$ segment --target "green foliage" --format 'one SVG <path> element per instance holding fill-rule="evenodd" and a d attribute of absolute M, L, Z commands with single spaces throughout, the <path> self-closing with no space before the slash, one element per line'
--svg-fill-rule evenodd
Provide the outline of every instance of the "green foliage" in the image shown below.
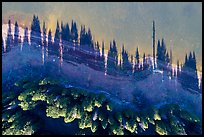
<path fill-rule="evenodd" d="M 39 85 L 42 85 L 40 86 L 48 84 L 48 82 L 47 78 L 43 78 L 45 79 L 39 81 Z"/>
<path fill-rule="evenodd" d="M 121 123 L 122 123 L 122 114 L 120 112 L 116 112 L 115 114 L 115 118 Z"/>
<path fill-rule="evenodd" d="M 182 125 L 180 121 L 179 122 L 179 118 L 178 120 L 175 116 L 172 115 L 169 120 L 170 120 L 170 125 L 173 132 L 173 134 L 180 135 L 185 135 L 186 134 L 185 130 Z"/>
<path fill-rule="evenodd" d="M 142 117 L 141 120 L 142 126 L 143 124 L 144 129 L 148 129 L 148 120 Z"/>
<path fill-rule="evenodd" d="M 158 121 L 156 124 L 156 132 L 160 135 L 168 135 L 168 133 L 166 129 L 165 123 L 161 121 Z"/>
<path fill-rule="evenodd" d="M 86 113 L 85 113 L 81 119 L 79 121 L 79 127 L 80 129 L 91 128 L 92 127 L 92 123 L 91 116 Z"/>
<path fill-rule="evenodd" d="M 157 113 L 155 113 L 154 116 L 154 120 L 161 120 L 161 118 L 159 114 Z"/>
<path fill-rule="evenodd" d="M 47 106 L 46 112 L 46 116 L 54 118 L 65 117 L 66 115 L 66 109 L 61 109 L 55 105 L 56 106 Z"/>
<path fill-rule="evenodd" d="M 149 124 L 153 124 L 153 128 L 158 135 L 181 134 L 192 133 L 186 128 L 194 125 L 201 127 L 202 125 L 200 119 L 190 113 L 186 111 L 181 109 L 178 105 L 174 104 L 168 104 L 161 107 L 159 109 L 151 107 L 140 111 L 135 110 L 131 108 L 127 107 L 116 108 L 117 104 L 113 101 L 106 97 L 103 93 L 99 93 L 99 94 L 76 88 L 72 88 L 66 89 L 59 85 L 57 81 L 54 81 L 50 78 L 45 78 L 38 81 L 33 82 L 26 81 L 16 82 L 16 86 L 23 87 L 18 89 L 22 90 L 17 97 L 18 101 L 16 101 L 14 96 L 9 98 L 5 94 L 3 101 L 5 105 L 15 105 L 20 101 L 18 105 L 21 113 L 17 113 L 13 110 L 11 110 L 4 112 L 2 118 L 2 122 L 3 134 L 33 134 L 36 130 L 36 126 L 32 122 L 29 124 L 25 122 L 29 122 L 27 118 L 22 115 L 24 111 L 27 112 L 32 112 L 33 108 L 38 104 L 46 106 L 46 116 L 53 118 L 63 118 L 65 123 L 71 123 L 76 120 L 81 131 L 84 131 L 84 129 L 89 128 L 96 135 L 98 129 L 103 129 L 107 133 L 115 135 L 135 134 L 135 131 L 142 132 L 140 125 L 145 130 L 151 127 Z M 23 122 L 17 120 L 24 118 Z M 121 125 L 125 123 L 125 126 Z M 51 92 L 46 92 L 49 90 Z"/>
<path fill-rule="evenodd" d="M 115 104 L 112 102 L 108 102 L 108 105 L 107 103 L 106 107 L 108 111 L 112 111 L 114 108 Z"/>
<path fill-rule="evenodd" d="M 106 128 L 108 124 L 108 119 L 103 119 L 103 121 L 101 121 L 102 127 L 103 129 L 107 129 Z"/>
<path fill-rule="evenodd" d="M 37 100 L 45 101 L 46 99 L 46 95 L 42 93 L 38 92 L 36 94 L 35 92 L 32 98 L 33 101 L 39 101 Z"/>
<path fill-rule="evenodd" d="M 130 120 L 132 121 L 126 121 L 126 129 L 132 133 L 136 130 L 137 125 L 136 121 Z"/>
<path fill-rule="evenodd" d="M 110 125 L 110 130 L 113 135 L 124 135 L 124 130 L 123 132 L 124 128 L 117 123 Z"/>
<path fill-rule="evenodd" d="M 92 122 L 91 130 L 94 134 L 96 132 L 98 125 L 98 123 L 96 122 Z"/>
<path fill-rule="evenodd" d="M 185 120 L 192 123 L 200 123 L 200 121 L 198 117 L 192 114 L 191 114 L 188 112 L 184 110 L 183 109 L 180 113 L 180 117 Z"/>
<path fill-rule="evenodd" d="M 66 115 L 64 119 L 65 123 L 69 123 L 73 121 L 74 121 L 75 118 L 80 118 L 81 116 L 81 112 L 77 110 L 78 106 L 74 105 L 76 106 L 73 106 L 70 110 L 69 112 L 68 109 Z"/>
<path fill-rule="evenodd" d="M 93 111 L 93 107 L 95 107 L 91 104 L 93 104 L 92 100 L 88 98 L 85 98 L 83 101 L 82 106 L 84 107 L 84 111 L 91 112 Z"/>
<path fill-rule="evenodd" d="M 25 126 L 21 128 L 19 128 L 14 125 L 13 125 L 9 128 L 3 131 L 2 134 L 3 135 L 31 135 L 35 132 L 34 131 L 32 127 L 28 121 Z"/>
<path fill-rule="evenodd" d="M 140 122 L 140 118 L 137 116 L 136 118 L 137 122 Z"/>
<path fill-rule="evenodd" d="M 124 108 L 123 113 L 126 118 L 130 118 L 132 113 L 133 112 L 129 109 L 125 109 Z"/>
<path fill-rule="evenodd" d="M 27 95 L 28 94 L 24 92 L 22 93 L 18 96 L 18 100 L 22 101 L 26 99 Z"/>

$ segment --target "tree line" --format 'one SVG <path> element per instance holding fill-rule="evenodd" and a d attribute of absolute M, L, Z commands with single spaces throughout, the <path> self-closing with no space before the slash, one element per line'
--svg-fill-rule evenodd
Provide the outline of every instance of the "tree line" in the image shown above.
<path fill-rule="evenodd" d="M 87 52 L 83 55 L 84 59 L 88 57 L 86 53 L 90 53 L 90 58 L 100 62 L 98 65 L 105 70 L 105 62 L 104 43 L 103 41 L 101 47 L 98 41 L 94 42 L 90 28 L 86 29 L 85 25 L 81 25 L 80 34 L 78 34 L 78 30 L 76 22 L 72 20 L 71 27 L 66 23 L 61 22 L 61 26 L 57 20 L 57 24 L 54 36 L 54 42 L 52 39 L 52 33 L 51 29 L 47 30 L 45 22 L 43 22 L 42 30 L 40 26 L 40 21 L 38 17 L 34 15 L 31 25 L 30 32 L 30 45 L 36 47 L 44 46 L 48 48 L 48 54 L 55 54 L 59 56 L 60 48 L 69 50 L 73 48 L 73 47 Z M 183 65 L 177 61 L 177 67 L 173 71 L 172 62 L 172 50 L 169 52 L 167 51 L 165 42 L 163 37 L 160 43 L 158 39 L 157 46 L 157 53 L 156 55 L 157 69 L 164 70 L 170 78 L 177 77 L 181 83 L 183 87 L 188 88 L 195 90 L 199 90 L 198 85 L 198 79 L 196 65 L 196 56 L 194 50 L 192 55 L 191 51 L 188 58 L 186 53 L 185 61 Z M 116 75 L 118 71 L 129 75 L 136 74 L 140 74 L 140 72 L 146 71 L 153 72 L 152 63 L 150 57 L 149 59 L 144 52 L 142 62 L 141 60 L 138 46 L 135 52 L 135 57 L 129 54 L 125 49 L 124 44 L 122 47 L 122 53 L 118 52 L 116 41 L 117 40 L 113 40 L 110 44 L 107 56 L 107 73 L 112 75 Z M 20 42 L 24 46 L 29 45 L 28 28 L 29 27 L 25 27 L 23 41 L 21 41 L 21 37 L 19 34 L 19 29 L 17 21 L 15 22 L 14 33 L 14 37 L 11 33 L 11 22 L 9 19 L 8 24 L 8 30 L 6 40 L 5 39 L 6 46 L 4 46 L 3 36 L 2 39 L 2 53 L 10 51 L 12 47 L 17 46 Z M 64 49 L 64 55 L 68 54 Z M 69 52 L 69 54 L 73 54 L 75 52 Z M 118 57 L 121 53 L 120 58 Z M 82 52 L 78 54 L 82 54 Z"/>

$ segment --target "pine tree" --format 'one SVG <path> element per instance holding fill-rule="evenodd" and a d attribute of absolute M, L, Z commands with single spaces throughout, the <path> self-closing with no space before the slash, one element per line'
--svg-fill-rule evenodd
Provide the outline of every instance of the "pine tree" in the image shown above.
<path fill-rule="evenodd" d="M 54 52 L 57 53 L 59 52 L 59 48 L 60 38 L 60 30 L 59 23 L 57 20 L 56 32 L 55 30 L 54 44 Z"/>
<path fill-rule="evenodd" d="M 117 68 L 118 62 L 118 55 L 117 51 L 116 42 L 117 41 L 113 40 L 113 50 L 114 64 L 115 68 Z"/>
<path fill-rule="evenodd" d="M 100 56 L 100 47 L 99 49 L 100 46 L 98 40 L 95 44 L 95 52 L 96 58 L 97 60 Z"/>
<path fill-rule="evenodd" d="M 65 36 L 64 37 L 65 41 L 69 42 L 70 40 L 70 30 L 69 25 L 70 24 L 66 23 L 65 29 L 64 32 L 65 30 L 64 34 Z M 72 41 L 71 40 L 71 42 L 72 42 Z"/>
<path fill-rule="evenodd" d="M 168 65 L 170 62 L 170 58 L 168 52 L 166 52 L 165 63 Z"/>
<path fill-rule="evenodd" d="M 104 58 L 104 40 L 102 43 L 102 58 Z"/>
<path fill-rule="evenodd" d="M 190 89 L 197 91 L 199 90 L 198 79 L 197 71 L 196 67 L 196 63 L 195 52 L 193 56 L 192 57 L 192 53 L 190 51 L 189 56 L 188 58 L 186 53 L 185 60 L 183 67 L 181 68 L 180 81 L 182 85 L 185 89 L 192 90 Z"/>
<path fill-rule="evenodd" d="M 162 40 L 161 45 L 160 47 L 160 42 L 158 39 L 157 53 L 157 65 L 159 69 L 163 69 L 164 70 L 165 69 L 165 65 L 164 65 L 166 62 L 166 48 L 165 43 L 163 37 Z"/>
<path fill-rule="evenodd" d="M 11 33 L 11 22 L 9 19 L 8 24 L 8 30 L 6 44 L 6 52 L 9 52 L 11 49 L 13 42 L 13 37 Z"/>
<path fill-rule="evenodd" d="M 23 47 L 28 46 L 28 27 L 26 27 L 24 31 L 23 45 Z"/>
<path fill-rule="evenodd" d="M 170 59 L 168 52 L 166 52 L 165 59 L 165 64 L 166 68 L 165 68 L 167 71 L 168 76 L 171 76 L 172 73 L 171 72 L 170 65 L 169 67 Z"/>
<path fill-rule="evenodd" d="M 172 75 L 172 77 L 176 77 L 176 73 L 177 71 L 178 70 L 174 69 L 174 73 L 170 75 Z M 173 72 L 173 71 L 172 70 L 172 72 Z"/>
<path fill-rule="evenodd" d="M 102 47 L 101 60 L 101 69 L 104 70 L 105 70 L 105 62 L 104 49 L 104 41 L 102 41 Z"/>
<path fill-rule="evenodd" d="M 179 60 L 177 60 L 177 77 L 181 76 L 180 75 L 180 69 L 179 64 Z"/>
<path fill-rule="evenodd" d="M 65 39 L 66 35 L 65 28 L 64 29 L 63 22 L 61 22 L 61 34 L 60 32 L 61 36 L 62 43 L 63 45 L 66 41 L 66 37 Z"/>
<path fill-rule="evenodd" d="M 128 58 L 128 54 L 126 50 L 125 51 L 124 46 L 123 44 L 122 51 L 122 69 L 124 73 L 128 73 L 132 72 L 132 64 L 131 64 L 132 61 L 133 64 L 133 55 L 131 58 L 131 62 L 129 60 Z"/>
<path fill-rule="evenodd" d="M 143 57 L 143 70 L 147 70 L 148 69 L 148 65 L 146 60 L 146 56 L 144 52 Z"/>
<path fill-rule="evenodd" d="M 78 31 L 77 26 L 75 21 L 74 26 L 74 42 L 77 43 L 78 43 Z"/>
<path fill-rule="evenodd" d="M 72 19 L 71 28 L 71 35 L 70 33 L 71 37 L 71 39 L 70 37 L 72 43 L 74 40 L 74 21 Z"/>
<path fill-rule="evenodd" d="M 19 29 L 17 21 L 15 22 L 15 26 L 14 30 L 15 28 L 14 35 L 14 46 L 17 46 L 19 42 Z"/>
<path fill-rule="evenodd" d="M 160 40 L 158 40 L 157 49 L 157 62 L 159 68 L 159 64 L 161 59 L 161 51 Z"/>
<path fill-rule="evenodd" d="M 82 26 L 81 24 L 80 37 L 80 47 L 81 45 L 82 49 L 85 44 L 85 39 L 86 35 L 85 26 Z"/>
<path fill-rule="evenodd" d="M 162 38 L 161 51 L 161 59 L 162 63 L 165 63 L 165 59 L 166 51 L 166 46 L 163 38 Z"/>
<path fill-rule="evenodd" d="M 78 30 L 76 24 L 77 23 L 72 20 L 71 31 L 71 41 L 75 43 L 79 42 L 78 41 Z"/>
<path fill-rule="evenodd" d="M 192 66 L 192 69 L 196 71 L 197 71 L 196 64 L 197 64 L 196 59 L 195 52 L 193 51 Z"/>
<path fill-rule="evenodd" d="M 196 60 L 196 56 L 194 51 L 193 50 L 193 55 L 191 61 L 191 68 L 194 76 L 194 80 L 192 80 L 194 85 L 194 89 L 198 91 L 199 89 L 199 81 L 197 71 L 197 67 L 195 66 L 197 66 L 196 62 L 197 64 Z"/>
<path fill-rule="evenodd" d="M 110 41 L 110 48 L 108 52 L 107 65 L 107 73 L 110 74 L 112 73 L 112 69 L 114 68 L 114 61 L 112 51 L 112 44 Z"/>
<path fill-rule="evenodd" d="M 31 33 L 30 37 L 31 45 L 33 45 L 37 47 L 39 47 L 39 45 L 42 45 L 41 37 L 41 33 L 40 22 L 38 18 L 38 15 L 37 18 L 34 14 L 33 19 L 33 20 L 31 24 Z"/>
<path fill-rule="evenodd" d="M 137 46 L 135 57 L 135 72 L 139 71 L 139 53 L 138 48 Z"/>
<path fill-rule="evenodd" d="M 88 45 L 89 48 L 87 48 L 91 51 L 95 50 L 94 49 L 93 44 L 92 36 L 90 28 L 88 28 L 88 32 L 86 36 L 86 43 L 84 44 Z"/>
<path fill-rule="evenodd" d="M 46 31 L 47 31 L 45 26 L 45 22 L 43 22 L 43 45 L 46 46 L 47 46 L 47 41 L 46 40 L 47 36 L 46 35 Z"/>
<path fill-rule="evenodd" d="M 52 40 L 52 33 L 50 29 L 49 28 L 48 35 L 48 54 L 51 54 L 49 53 L 53 50 L 52 47 L 53 49 Z"/>
<path fill-rule="evenodd" d="M 188 62 L 187 53 L 185 56 L 185 63 L 187 66 Z"/>
<path fill-rule="evenodd" d="M 146 62 L 146 57 L 144 52 L 143 57 L 143 64 L 147 63 Z"/>
<path fill-rule="evenodd" d="M 188 65 L 186 66 L 190 69 L 194 68 L 193 67 L 193 64 L 192 53 L 190 52 L 188 60 Z"/>
<path fill-rule="evenodd" d="M 113 75 L 117 73 L 115 71 L 117 70 L 118 62 L 118 58 L 116 44 L 115 40 L 113 40 L 113 45 L 110 41 L 110 48 L 108 52 L 107 67 L 107 73 L 109 74 L 113 74 Z"/>
<path fill-rule="evenodd" d="M 65 44 L 69 44 L 67 43 L 71 41 L 70 34 L 69 24 L 67 22 L 66 25 L 63 25 L 63 21 L 61 24 L 61 35 L 62 43 Z"/>
<path fill-rule="evenodd" d="M 136 63 L 139 64 L 139 53 L 138 48 L 137 46 L 136 53 Z"/>

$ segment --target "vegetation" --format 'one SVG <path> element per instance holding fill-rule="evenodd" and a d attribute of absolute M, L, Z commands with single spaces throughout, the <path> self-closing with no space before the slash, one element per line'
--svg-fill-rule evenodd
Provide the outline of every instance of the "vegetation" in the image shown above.
<path fill-rule="evenodd" d="M 177 62 L 177 69 L 173 71 L 172 64 L 172 49 L 168 52 L 166 44 L 163 37 L 162 40 L 158 39 L 157 46 L 157 52 L 155 57 L 155 34 L 155 23 L 153 20 L 153 59 L 154 63 L 151 63 L 151 59 L 144 54 L 143 55 L 143 61 L 141 61 L 141 55 L 137 46 L 135 54 L 134 61 L 133 60 L 133 55 L 129 55 L 125 49 L 123 44 L 121 54 L 116 44 L 116 40 L 110 41 L 110 46 L 107 57 L 107 65 L 105 68 L 104 46 L 104 42 L 102 42 L 101 51 L 102 54 L 100 56 L 100 45 L 98 41 L 94 41 L 90 28 L 86 29 L 85 25 L 81 25 L 80 34 L 78 34 L 78 30 L 76 22 L 72 20 L 71 24 L 61 22 L 61 27 L 58 20 L 56 26 L 54 37 L 54 41 L 52 41 L 52 33 L 50 29 L 47 34 L 47 30 L 45 22 L 41 23 L 43 24 L 42 30 L 41 32 L 40 20 L 37 15 L 33 15 L 33 19 L 31 23 L 30 34 L 30 41 L 29 43 L 28 30 L 27 26 L 24 30 L 23 46 L 26 46 L 30 44 L 35 47 L 46 47 L 45 50 L 49 49 L 48 50 L 49 55 L 53 53 L 59 57 L 63 48 L 63 58 L 66 59 L 71 55 L 76 59 L 74 61 L 79 60 L 75 58 L 79 56 L 82 58 L 82 62 L 95 69 L 99 69 L 102 71 L 106 70 L 107 74 L 112 75 L 130 75 L 134 76 L 138 80 L 143 79 L 149 76 L 152 72 L 153 65 L 158 69 L 165 71 L 171 78 L 178 77 L 179 80 L 183 87 L 192 92 L 198 93 L 202 91 L 199 86 L 199 82 L 198 78 L 196 64 L 197 66 L 195 51 L 189 53 L 189 58 L 186 53 L 184 64 L 179 66 L 179 62 Z M 11 20 L 8 20 L 8 29 L 7 36 L 5 39 L 5 44 L 2 36 L 2 53 L 10 51 L 12 47 L 17 46 L 21 41 L 19 34 L 19 29 L 17 21 L 15 22 L 14 35 L 11 32 Z M 46 80 L 42 80 L 39 84 L 46 84 Z M 118 64 L 118 57 L 120 57 L 120 61 Z M 155 65 L 155 59 L 157 62 L 157 67 Z M 182 69 L 180 73 L 179 67 Z M 48 42 L 45 41 L 48 37 Z"/>
<path fill-rule="evenodd" d="M 83 134 L 87 133 L 85 129 L 90 129 L 93 135 L 102 132 L 105 134 L 121 135 L 128 134 L 145 134 L 147 129 L 151 128 L 155 133 L 160 135 L 179 134 L 200 134 L 202 125 L 200 119 L 186 111 L 182 109 L 176 104 L 168 104 L 163 106 L 158 109 L 153 107 L 141 111 L 141 112 L 127 107 L 118 109 L 116 109 L 117 104 L 101 93 L 100 94 L 89 92 L 85 90 L 74 88 L 65 88 L 59 85 L 59 81 L 53 83 L 51 78 L 45 78 L 35 82 L 27 80 L 16 81 L 15 85 L 20 88 L 22 92 L 16 96 L 9 96 L 13 98 L 6 102 L 10 106 L 18 104 L 19 107 L 3 111 L 2 118 L 3 125 L 2 123 L 3 134 L 31 134 L 38 133 L 38 129 L 43 125 L 39 125 L 40 118 L 34 115 L 33 111 L 40 109 L 45 112 L 47 117 L 56 118 L 63 118 L 65 123 L 72 123 L 77 120 L 79 130 L 85 130 Z M 190 126 L 195 126 L 199 128 L 189 130 Z"/>

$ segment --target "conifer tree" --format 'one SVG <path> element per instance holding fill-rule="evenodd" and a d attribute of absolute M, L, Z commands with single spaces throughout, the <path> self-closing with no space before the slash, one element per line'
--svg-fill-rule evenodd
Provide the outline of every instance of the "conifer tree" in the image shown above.
<path fill-rule="evenodd" d="M 19 29 L 17 21 L 15 22 L 15 26 L 14 30 L 15 28 L 14 33 L 14 46 L 17 46 L 19 42 Z"/>
<path fill-rule="evenodd" d="M 145 53 L 143 55 L 143 70 L 147 70 L 148 68 L 148 66 Z"/>
<path fill-rule="evenodd" d="M 177 77 L 181 76 L 180 75 L 180 71 L 179 60 L 177 60 Z"/>
<path fill-rule="evenodd" d="M 136 53 L 136 64 L 139 64 L 139 53 L 138 48 L 137 46 Z"/>
<path fill-rule="evenodd" d="M 192 66 L 192 69 L 196 71 L 197 71 L 196 64 L 197 64 L 196 59 L 195 52 L 193 51 Z"/>
<path fill-rule="evenodd" d="M 79 42 L 78 41 L 78 30 L 76 24 L 77 23 L 72 20 L 71 31 L 71 41 L 75 43 Z"/>
<path fill-rule="evenodd" d="M 184 64 L 181 69 L 180 80 L 181 83 L 184 88 L 190 90 L 198 91 L 199 87 L 198 82 L 198 78 L 196 66 L 196 62 L 195 53 L 194 53 L 193 57 L 191 52 L 190 51 L 189 56 L 188 58 L 186 53 L 185 60 Z"/>
<path fill-rule="evenodd" d="M 138 47 L 136 48 L 135 61 L 135 72 L 139 71 L 139 54 Z"/>
<path fill-rule="evenodd" d="M 29 42 L 28 44 L 28 27 L 26 27 L 24 31 L 23 45 L 23 47 L 26 46 L 28 46 Z"/>
<path fill-rule="evenodd" d="M 43 46 L 47 46 L 47 43 L 46 38 L 47 40 L 46 31 L 47 31 L 45 26 L 45 22 L 43 22 Z"/>
<path fill-rule="evenodd" d="M 104 40 L 102 43 L 102 58 L 104 58 Z"/>
<path fill-rule="evenodd" d="M 123 44 L 122 51 L 122 65 L 121 66 L 124 73 L 128 73 L 132 72 L 133 57 L 132 55 L 131 57 L 131 61 L 129 61 L 128 56 L 129 56 L 127 51 L 124 49 L 124 45 Z"/>
<path fill-rule="evenodd" d="M 69 42 L 70 40 L 70 28 L 68 23 L 66 23 L 65 29 L 64 32 L 65 30 L 64 35 L 65 35 L 64 38 L 66 42 Z M 71 40 L 71 42 L 72 42 L 72 41 Z"/>
<path fill-rule="evenodd" d="M 167 58 L 165 58 L 166 52 L 166 46 L 163 38 L 162 38 L 161 51 L 161 59 L 162 63 L 165 63 L 165 59 Z"/>
<path fill-rule="evenodd" d="M 38 18 L 38 15 L 37 18 L 34 14 L 33 19 L 33 20 L 31 24 L 31 32 L 30 37 L 31 45 L 34 45 L 35 47 L 39 47 L 39 45 L 42 45 L 41 36 L 40 22 Z"/>
<path fill-rule="evenodd" d="M 54 38 L 54 52 L 57 53 L 59 52 L 59 48 L 60 38 L 60 30 L 59 23 L 57 20 L 57 24 Z"/>
<path fill-rule="evenodd" d="M 104 49 L 104 41 L 102 41 L 102 46 L 101 59 L 101 64 L 102 68 L 101 66 L 102 70 L 105 70 L 105 62 Z"/>
<path fill-rule="evenodd" d="M 95 52 L 96 58 L 100 57 L 100 47 L 99 49 L 100 46 L 98 40 L 95 44 Z"/>
<path fill-rule="evenodd" d="M 11 49 L 13 42 L 13 37 L 11 33 L 11 22 L 9 18 L 8 25 L 8 30 L 7 34 L 6 47 L 6 52 L 9 52 Z"/>
<path fill-rule="evenodd" d="M 158 40 L 157 49 L 157 64 L 159 65 L 161 58 L 161 51 L 160 40 Z"/>
<path fill-rule="evenodd" d="M 117 52 L 116 43 L 114 39 L 112 44 L 110 41 L 110 48 L 108 52 L 107 67 L 107 73 L 110 74 L 116 74 L 115 70 L 116 71 L 117 70 L 118 62 L 118 56 Z"/>
<path fill-rule="evenodd" d="M 86 35 L 85 26 L 82 26 L 81 24 L 80 37 L 80 45 L 81 47 L 85 45 L 85 39 Z"/>
<path fill-rule="evenodd" d="M 50 54 L 51 53 L 53 49 L 52 40 L 52 33 L 50 29 L 49 28 L 48 35 L 48 54 Z"/>

